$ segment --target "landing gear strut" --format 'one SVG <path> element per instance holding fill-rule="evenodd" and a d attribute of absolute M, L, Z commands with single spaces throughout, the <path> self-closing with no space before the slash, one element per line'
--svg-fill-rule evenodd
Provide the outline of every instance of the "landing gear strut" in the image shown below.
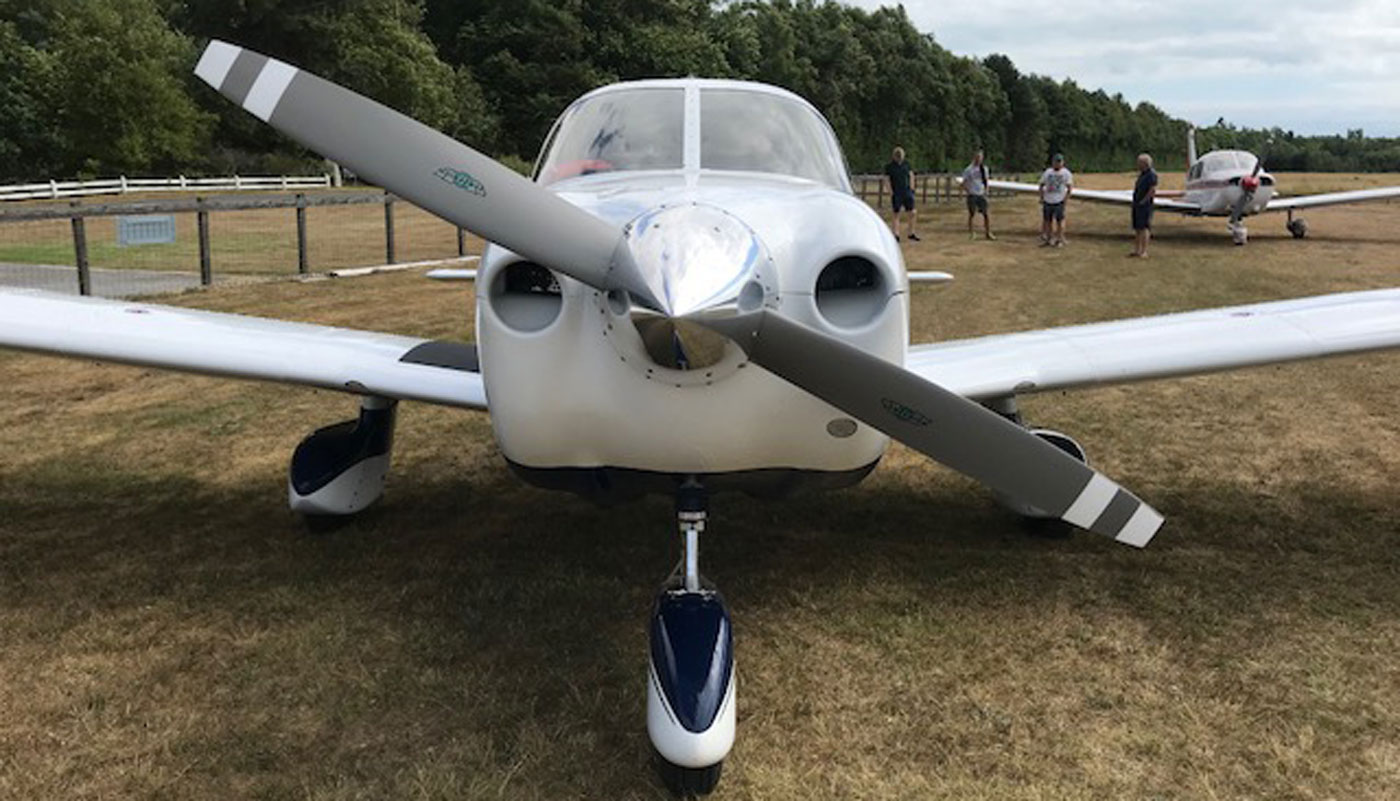
<path fill-rule="evenodd" d="M 651 617 L 647 720 L 649 737 L 657 753 L 662 778 L 673 792 L 684 797 L 709 794 L 718 783 L 723 761 L 731 749 L 735 733 L 735 684 L 731 621 L 721 594 L 699 572 L 699 539 L 707 520 L 707 494 L 698 479 L 688 478 L 677 490 L 677 521 L 682 540 L 683 557 L 657 595 Z"/>

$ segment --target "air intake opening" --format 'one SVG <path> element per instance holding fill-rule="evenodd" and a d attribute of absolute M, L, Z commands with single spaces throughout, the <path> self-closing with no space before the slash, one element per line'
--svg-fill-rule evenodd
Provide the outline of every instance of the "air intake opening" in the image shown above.
<path fill-rule="evenodd" d="M 875 319 L 883 309 L 887 300 L 883 275 L 879 268 L 867 259 L 856 257 L 843 257 L 828 264 L 819 274 L 816 285 L 815 300 L 819 312 L 826 321 L 835 326 L 845 328 L 858 328 Z"/>
<path fill-rule="evenodd" d="M 540 331 L 550 325 L 558 316 L 562 307 L 562 297 L 557 277 L 549 270 L 535 263 L 522 261 L 510 264 L 496 274 L 490 288 L 491 307 L 499 318 L 510 328 L 524 332 Z"/>

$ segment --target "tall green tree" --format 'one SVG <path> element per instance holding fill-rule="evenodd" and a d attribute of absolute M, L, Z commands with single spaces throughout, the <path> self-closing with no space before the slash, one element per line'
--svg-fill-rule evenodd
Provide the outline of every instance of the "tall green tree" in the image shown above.
<path fill-rule="evenodd" d="M 811 101 L 832 122 L 854 170 L 876 170 L 901 143 L 920 170 L 960 168 L 973 148 L 984 148 L 992 165 L 1015 170 L 1038 169 L 1052 152 L 1063 151 L 1077 169 L 1130 169 L 1136 152 L 1152 151 L 1162 164 L 1181 164 L 1186 125 L 1153 105 L 1019 71 L 1005 54 L 974 60 L 954 55 L 915 27 L 898 4 L 867 11 L 827 0 L 105 0 L 0 0 L 0 178 L 44 178 L 84 172 L 300 169 L 318 159 L 190 77 L 196 53 L 208 38 L 222 38 L 312 70 L 497 155 L 533 157 L 555 117 L 577 96 L 614 80 L 692 75 L 758 80 L 790 89 Z M 1223 122 L 1202 132 L 1202 147 L 1237 147 L 1263 153 L 1272 169 L 1400 170 L 1400 140 L 1367 138 L 1360 130 L 1332 137 L 1302 137 L 1288 131 L 1242 129 Z"/>
<path fill-rule="evenodd" d="M 55 117 L 54 69 L 51 56 L 30 45 L 21 37 L 18 24 L 0 20 L 0 109 L 4 110 L 0 115 L 0 182 L 16 182 L 54 173 L 61 148 Z"/>
<path fill-rule="evenodd" d="M 554 119 L 566 104 L 581 94 L 615 78 L 592 61 L 597 39 L 581 18 L 584 4 L 578 0 L 548 2 L 541 0 L 506 2 L 499 0 L 469 0 L 463 4 L 472 12 L 455 34 L 453 49 L 488 91 L 487 97 L 500 112 L 500 136 L 495 144 L 496 151 L 529 157 L 534 155 Z"/>
<path fill-rule="evenodd" d="M 62 174 L 103 174 L 177 171 L 187 165 L 199 163 L 209 147 L 210 116 L 199 110 L 190 96 L 188 76 L 197 59 L 192 42 L 169 27 L 153 0 L 51 0 L 47 45 L 51 56 L 53 103 L 61 150 L 54 162 Z"/>
<path fill-rule="evenodd" d="M 437 48 L 421 29 L 425 7 L 417 0 L 185 0 L 171 14 L 180 28 L 201 41 L 217 37 L 262 52 L 319 74 L 477 146 L 491 147 L 496 137 L 497 116 L 470 70 L 448 64 L 438 56 Z M 221 100 L 210 89 L 197 89 L 201 102 L 219 116 L 218 137 L 224 147 L 223 158 L 231 166 L 250 160 L 250 155 L 275 151 L 299 153 L 313 158 L 255 119 Z"/>

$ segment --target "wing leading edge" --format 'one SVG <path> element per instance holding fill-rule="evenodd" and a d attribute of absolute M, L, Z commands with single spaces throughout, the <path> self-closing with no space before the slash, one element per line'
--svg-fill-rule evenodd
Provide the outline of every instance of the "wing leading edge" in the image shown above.
<path fill-rule="evenodd" d="M 357 394 L 415 400 L 454 407 L 487 409 L 487 400 L 474 346 L 379 333 L 150 304 L 75 297 L 35 291 L 0 291 L 0 347 L 126 363 L 181 371 L 311 386 Z"/>
<path fill-rule="evenodd" d="M 1400 186 L 1386 187 L 1271 199 L 1264 211 L 1285 211 L 1290 210 L 1400 198 Z"/>
<path fill-rule="evenodd" d="M 1305 298 L 952 341 L 911 347 L 906 366 L 925 378 L 974 400 L 984 400 L 1013 395 L 1213 372 L 1258 365 L 1400 347 L 1400 288 Z"/>
<path fill-rule="evenodd" d="M 1132 204 L 1132 192 L 1128 190 L 1103 190 L 1083 189 L 1075 187 L 1072 194 L 1072 199 L 1126 206 Z M 1201 207 L 1197 204 L 1160 197 L 1154 198 L 1154 208 L 1188 214 L 1201 214 Z M 1026 194 L 1039 195 L 1040 190 L 1037 184 L 993 180 L 988 182 L 988 187 Z"/>

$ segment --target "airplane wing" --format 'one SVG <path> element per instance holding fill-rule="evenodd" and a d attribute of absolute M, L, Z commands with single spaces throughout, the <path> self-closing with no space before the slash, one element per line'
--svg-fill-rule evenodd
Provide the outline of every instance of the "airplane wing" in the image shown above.
<path fill-rule="evenodd" d="M 1264 211 L 1282 211 L 1352 203 L 1400 198 L 1400 186 L 1387 187 L 1271 199 Z"/>
<path fill-rule="evenodd" d="M 1330 295 L 952 341 L 911 347 L 905 367 L 921 376 L 965 397 L 980 400 L 1051 390 L 1069 389 L 1211 372 L 1272 363 L 1400 347 L 1400 288 Z"/>
<path fill-rule="evenodd" d="M 357 394 L 416 400 L 461 408 L 487 409 L 487 400 L 474 345 L 150 304 L 70 296 L 29 290 L 0 291 L 0 347 L 208 374 L 312 386 Z"/>
<path fill-rule="evenodd" d="M 1132 192 L 1128 190 L 1094 190 L 1075 187 L 1072 194 L 1072 199 L 1128 206 L 1132 204 Z M 1197 204 L 1158 196 L 1154 200 L 1155 209 L 1191 214 L 1199 214 L 1202 208 Z M 1016 182 L 993 180 L 988 182 L 988 187 L 1039 196 L 1039 185 Z"/>

